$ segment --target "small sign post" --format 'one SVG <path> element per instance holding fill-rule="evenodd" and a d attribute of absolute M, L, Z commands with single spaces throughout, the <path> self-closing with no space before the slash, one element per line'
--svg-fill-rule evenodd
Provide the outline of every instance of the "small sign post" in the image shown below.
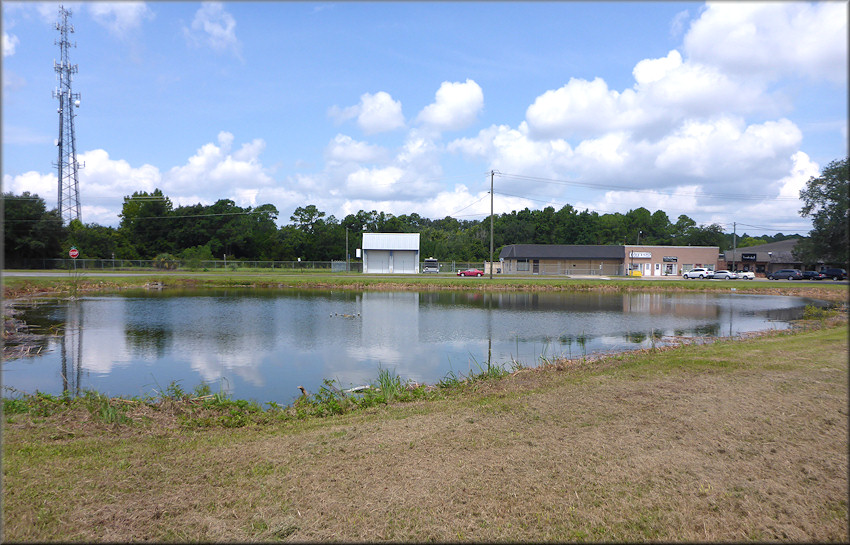
<path fill-rule="evenodd" d="M 69 255 L 72 259 L 74 264 L 74 269 L 76 272 L 76 259 L 79 255 L 79 252 L 77 248 L 72 246 L 69 251 Z"/>

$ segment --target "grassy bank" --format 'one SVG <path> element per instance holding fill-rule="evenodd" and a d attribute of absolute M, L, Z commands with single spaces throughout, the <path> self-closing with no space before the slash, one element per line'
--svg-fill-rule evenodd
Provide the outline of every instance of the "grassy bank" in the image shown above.
<path fill-rule="evenodd" d="M 579 279 L 547 277 L 525 278 L 516 277 L 480 278 L 461 278 L 443 275 L 437 276 L 426 275 L 408 276 L 347 274 L 293 274 L 254 272 L 183 273 L 179 272 L 163 272 L 132 276 L 102 276 L 81 274 L 56 277 L 4 277 L 4 297 L 8 299 L 44 294 L 84 294 L 90 292 L 117 290 L 155 286 L 163 288 L 219 288 L 242 287 L 278 289 L 282 288 L 378 290 L 470 290 L 493 291 L 595 291 L 618 292 L 728 292 L 733 288 L 739 293 L 750 293 L 776 295 L 800 295 L 832 301 L 848 301 L 848 285 L 830 282 L 800 284 L 791 282 L 655 280 L 635 278 Z"/>
<path fill-rule="evenodd" d="M 817 327 L 795 332 L 776 332 L 757 338 L 634 353 L 585 362 L 565 362 L 421 392 L 338 414 L 315 415 L 292 408 L 258 410 L 231 405 L 204 390 L 189 393 L 173 390 L 157 400 L 134 400 L 121 410 L 95 395 L 71 408 L 56 400 L 44 401 L 44 411 L 8 411 L 3 422 L 4 538 L 10 541 L 181 541 L 438 540 L 741 541 L 745 540 L 848 541 L 848 336 L 846 318 L 814 321 Z M 203 418 L 239 413 L 267 415 L 233 427 Z M 110 416 L 110 409 L 126 415 L 132 423 Z"/>

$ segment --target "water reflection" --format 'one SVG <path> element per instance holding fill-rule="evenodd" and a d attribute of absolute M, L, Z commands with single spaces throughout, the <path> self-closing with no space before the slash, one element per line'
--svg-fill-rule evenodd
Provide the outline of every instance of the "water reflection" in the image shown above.
<path fill-rule="evenodd" d="M 734 335 L 769 328 L 784 328 L 801 314 L 809 299 L 751 295 L 558 293 L 398 292 L 216 290 L 199 292 L 179 291 L 92 297 L 76 301 L 55 301 L 24 313 L 24 318 L 62 325 L 62 334 L 48 344 L 52 349 L 34 359 L 3 362 L 4 383 L 25 391 L 62 392 L 93 388 L 112 395 L 137 395 L 160 391 L 174 380 L 189 390 L 203 380 L 239 397 L 288 403 L 296 396 L 299 383 L 314 392 L 325 378 L 338 379 L 344 386 L 364 384 L 376 378 L 378 366 L 392 369 L 404 378 L 433 384 L 450 373 L 467 374 L 489 365 L 517 361 L 529 366 L 557 356 L 580 357 L 595 353 L 655 346 L 673 337 Z"/>
<path fill-rule="evenodd" d="M 67 318 L 59 338 L 60 345 L 61 365 L 62 391 L 69 392 L 79 395 L 82 389 L 81 383 L 82 373 L 83 317 L 83 303 L 78 300 L 73 300 L 68 303 Z"/>

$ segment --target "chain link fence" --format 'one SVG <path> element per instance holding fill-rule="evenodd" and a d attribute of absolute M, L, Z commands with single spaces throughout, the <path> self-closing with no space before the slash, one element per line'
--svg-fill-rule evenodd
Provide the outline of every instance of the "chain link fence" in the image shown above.
<path fill-rule="evenodd" d="M 209 261 L 176 259 L 167 261 L 148 260 L 60 258 L 62 259 L 31 259 L 17 260 L 15 268 L 37 270 L 80 270 L 98 272 L 111 272 L 158 271 L 168 270 L 200 272 L 215 271 L 223 272 L 230 271 L 261 271 L 288 272 L 363 273 L 362 261 L 304 261 L 215 260 Z M 481 262 L 463 262 L 447 261 L 439 263 L 439 272 L 455 274 L 459 270 L 482 267 Z M 422 272 L 423 263 L 419 262 L 419 271 Z"/>

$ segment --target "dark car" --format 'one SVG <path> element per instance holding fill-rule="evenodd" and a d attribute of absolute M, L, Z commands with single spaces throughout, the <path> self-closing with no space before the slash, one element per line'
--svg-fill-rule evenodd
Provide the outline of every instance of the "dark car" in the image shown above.
<path fill-rule="evenodd" d="M 802 274 L 804 280 L 822 280 L 826 278 L 825 274 L 815 271 L 803 271 Z"/>
<path fill-rule="evenodd" d="M 846 270 L 841 268 L 827 268 L 822 271 L 825 278 L 830 278 L 834 280 L 843 280 L 847 277 Z"/>
<path fill-rule="evenodd" d="M 802 272 L 798 269 L 781 269 L 768 274 L 768 279 L 773 280 L 783 279 L 792 280 L 799 280 L 803 279 Z"/>

